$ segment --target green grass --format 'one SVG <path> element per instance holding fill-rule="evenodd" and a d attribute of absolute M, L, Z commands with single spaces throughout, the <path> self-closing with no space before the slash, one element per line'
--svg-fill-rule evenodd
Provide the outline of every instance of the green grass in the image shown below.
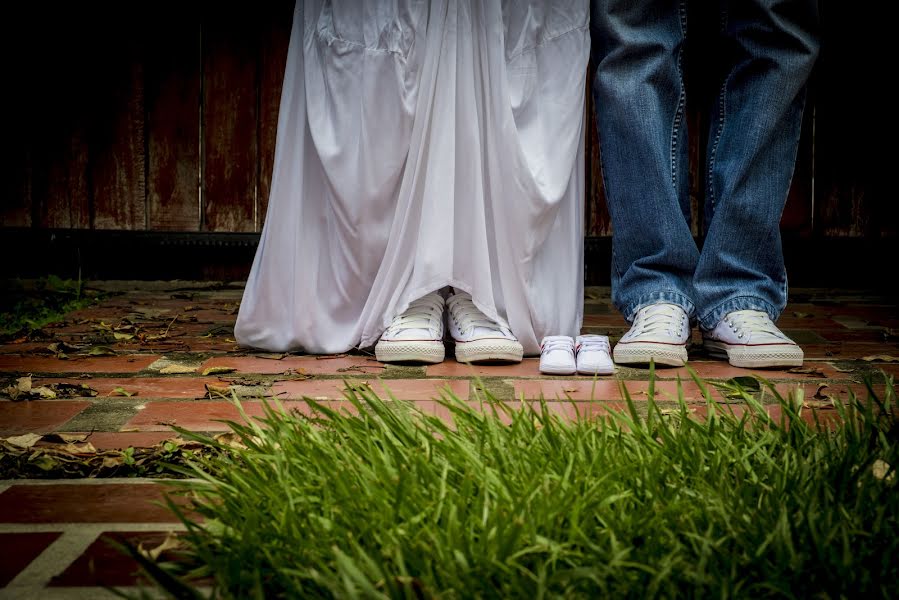
<path fill-rule="evenodd" d="M 739 418 L 711 402 L 706 420 L 690 418 L 686 404 L 673 414 L 664 414 L 650 397 L 645 417 L 629 399 L 630 411 L 595 421 L 566 422 L 550 415 L 545 405 L 535 411 L 524 405 L 499 418 L 504 409 L 495 404 L 477 412 L 448 395 L 442 403 L 453 415 L 454 426 L 358 389 L 348 396 L 361 416 L 340 415 L 311 401 L 323 418 L 316 420 L 271 408 L 263 424 L 229 425 L 245 447 L 196 464 L 193 481 L 179 481 L 205 521 L 186 518 L 185 548 L 179 561 L 159 565 L 142 559 L 154 581 L 178 597 L 194 597 L 187 581 L 212 580 L 213 598 L 324 598 L 775 597 L 791 598 L 894 597 L 899 593 L 899 496 L 895 472 L 899 449 L 891 380 L 884 398 L 851 399 L 839 411 L 846 425 L 830 432 L 799 419 L 802 398 L 777 398 L 784 418 L 770 419 L 761 404 L 744 394 L 746 414 Z"/>
<path fill-rule="evenodd" d="M 66 313 L 88 306 L 95 302 L 98 296 L 95 292 L 87 293 L 81 280 L 65 280 L 53 275 L 34 281 L 7 281 L 3 292 L 0 296 L 0 336 L 11 336 L 39 329 L 48 324 L 62 319 Z"/>

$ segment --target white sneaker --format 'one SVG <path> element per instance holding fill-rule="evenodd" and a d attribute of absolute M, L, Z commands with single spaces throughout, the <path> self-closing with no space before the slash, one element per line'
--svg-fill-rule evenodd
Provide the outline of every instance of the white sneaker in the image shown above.
<path fill-rule="evenodd" d="M 726 357 L 731 365 L 739 367 L 756 368 L 761 367 L 802 366 L 804 355 L 802 349 L 773 323 L 765 312 L 753 310 L 742 310 L 729 313 L 721 320 L 713 330 L 703 332 L 703 344 L 707 351 L 715 356 Z"/>
<path fill-rule="evenodd" d="M 577 369 L 575 357 L 575 344 L 574 339 L 568 336 L 545 336 L 541 343 L 541 353 L 539 367 L 541 373 L 556 375 L 570 375 L 575 373 Z"/>
<path fill-rule="evenodd" d="M 615 364 L 646 364 L 652 360 L 656 364 L 675 366 L 683 366 L 687 360 L 687 345 L 691 334 L 688 316 L 682 308 L 674 304 L 656 303 L 638 310 L 630 329 L 615 346 L 613 354 Z"/>
<path fill-rule="evenodd" d="M 523 347 L 511 332 L 507 324 L 503 322 L 496 322 L 490 319 L 475 306 L 469 293 L 457 291 L 447 299 L 449 331 L 455 341 L 455 352 L 457 361 L 466 363 L 484 361 L 500 361 L 521 362 L 523 355 Z"/>
<path fill-rule="evenodd" d="M 614 373 L 614 365 L 610 353 L 610 344 L 607 336 L 599 335 L 581 335 L 576 338 L 576 365 L 578 373 L 592 375 L 608 375 Z"/>
<path fill-rule="evenodd" d="M 376 360 L 383 362 L 402 362 L 409 361 L 429 363 L 441 363 L 445 355 L 443 317 L 445 302 L 438 293 L 434 292 L 413 301 L 406 311 L 394 318 L 391 324 L 381 337 L 375 347 Z"/>

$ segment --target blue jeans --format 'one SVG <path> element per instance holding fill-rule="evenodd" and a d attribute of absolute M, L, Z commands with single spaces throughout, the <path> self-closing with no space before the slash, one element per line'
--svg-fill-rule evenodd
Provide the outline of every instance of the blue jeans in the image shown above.
<path fill-rule="evenodd" d="M 700 252 L 691 233 L 683 55 L 687 24 L 685 3 L 674 0 L 593 0 L 592 9 L 593 60 L 597 68 L 593 85 L 606 194 L 613 227 L 612 299 L 629 321 L 641 307 L 661 301 L 680 305 L 703 329 L 711 329 L 730 311 L 749 309 L 764 311 L 775 321 L 786 305 L 787 285 L 779 226 L 796 159 L 807 80 L 819 49 L 816 36 L 817 6 L 816 0 L 734 0 L 722 2 L 720 28 L 729 67 L 713 108 L 705 169 L 706 186 L 705 241 Z"/>

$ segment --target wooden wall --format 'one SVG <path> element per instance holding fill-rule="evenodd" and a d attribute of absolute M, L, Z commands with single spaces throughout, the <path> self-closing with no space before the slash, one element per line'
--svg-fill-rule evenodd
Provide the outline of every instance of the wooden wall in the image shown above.
<path fill-rule="evenodd" d="M 0 159 L 0 228 L 75 229 L 177 232 L 258 232 L 264 219 L 271 175 L 279 99 L 294 2 L 283 0 L 233 6 L 209 2 L 177 3 L 164 0 L 152 3 L 72 3 L 28 8 L 7 23 L 11 33 L 0 40 L 0 51 L 5 58 L 7 134 Z M 784 234 L 806 237 L 877 237 L 897 234 L 897 203 L 876 183 L 875 118 L 859 90 L 871 86 L 856 67 L 869 50 L 862 27 L 863 11 L 831 0 L 822 3 L 823 50 L 813 82 L 793 188 L 783 219 Z M 604 199 L 595 127 L 588 127 L 587 236 L 606 236 L 612 233 Z M 692 172 L 691 183 L 694 206 L 702 206 L 702 180 L 698 167 L 704 156 L 702 107 L 690 106 Z M 687 80 L 694 89 L 703 90 L 703 62 L 698 59 Z M 692 9 L 699 31 L 710 23 L 706 14 Z M 701 210 L 695 210 L 694 232 L 701 230 Z M 692 51 L 701 57 L 703 36 Z"/>

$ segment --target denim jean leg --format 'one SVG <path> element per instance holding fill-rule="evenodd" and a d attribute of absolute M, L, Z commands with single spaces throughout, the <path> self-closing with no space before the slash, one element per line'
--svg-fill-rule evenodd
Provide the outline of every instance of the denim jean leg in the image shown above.
<path fill-rule="evenodd" d="M 613 228 L 612 301 L 629 321 L 640 307 L 657 302 L 680 304 L 692 317 L 693 311 L 692 279 L 699 255 L 689 224 L 688 163 L 682 59 L 686 29 L 686 10 L 683 3 L 676 0 L 595 0 L 592 4 L 591 29 L 596 70 L 593 84 L 605 190 Z"/>
<path fill-rule="evenodd" d="M 795 165 L 805 97 L 805 86 L 819 49 L 816 35 L 817 11 L 816 0 L 737 0 L 728 2 L 721 19 L 722 33 L 731 69 L 724 78 L 714 111 L 707 155 L 707 234 L 694 277 L 695 298 L 700 326 L 710 330 L 730 311 L 750 309 L 761 310 L 776 320 L 787 303 L 787 284 L 779 226 Z"/>

